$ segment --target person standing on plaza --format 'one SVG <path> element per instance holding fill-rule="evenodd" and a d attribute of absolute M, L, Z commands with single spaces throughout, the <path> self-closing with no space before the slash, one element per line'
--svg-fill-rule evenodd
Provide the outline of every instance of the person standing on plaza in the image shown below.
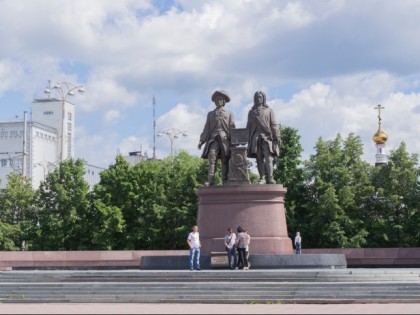
<path fill-rule="evenodd" d="M 228 179 L 230 152 L 230 129 L 235 128 L 233 113 L 225 109 L 225 104 L 231 100 L 227 92 L 221 90 L 214 92 L 211 98 L 217 107 L 208 113 L 205 125 L 198 144 L 198 150 L 205 142 L 205 146 L 202 153 L 202 158 L 207 159 L 209 163 L 208 168 L 208 179 L 205 184 L 207 186 L 213 186 L 216 169 L 217 160 L 221 159 L 221 172 L 223 183 L 224 185 Z"/>
<path fill-rule="evenodd" d="M 244 231 L 248 236 L 248 239 L 245 251 L 246 256 L 248 264 L 248 267 L 251 267 L 251 263 L 249 259 L 250 251 L 250 245 L 251 237 L 248 231 L 249 230 L 245 228 Z"/>
<path fill-rule="evenodd" d="M 276 184 L 276 183 L 273 177 L 273 158 L 279 155 L 279 151 L 280 131 L 273 110 L 267 105 L 265 92 L 257 91 L 254 96 L 254 104 L 248 114 L 247 128 L 249 133 L 247 152 L 247 156 L 250 158 L 256 158 L 258 172 L 260 177 L 259 184 Z"/>
<path fill-rule="evenodd" d="M 240 269 L 247 270 L 249 270 L 248 261 L 247 262 L 246 251 L 246 246 L 248 242 L 249 236 L 243 230 L 241 226 L 240 225 L 237 229 L 238 235 L 237 239 L 237 243 L 238 257 L 239 255 L 238 262 L 238 269 L 241 265 Z"/>
<path fill-rule="evenodd" d="M 295 235 L 294 241 L 296 252 L 296 254 L 301 254 L 301 248 L 302 240 L 300 234 L 300 232 L 296 232 L 296 237 Z"/>
<path fill-rule="evenodd" d="M 190 249 L 189 263 L 189 267 L 192 272 L 194 269 L 194 260 L 195 262 L 195 266 L 196 270 L 201 270 L 200 263 L 200 253 L 201 243 L 199 237 L 198 226 L 194 225 L 192 229 L 192 232 L 190 232 L 187 239 L 187 243 Z"/>
<path fill-rule="evenodd" d="M 228 256 L 229 269 L 233 270 L 237 268 L 237 259 L 236 246 L 236 242 L 237 238 L 236 235 L 231 227 L 228 228 L 228 233 L 226 236 L 225 234 L 224 243 Z"/>

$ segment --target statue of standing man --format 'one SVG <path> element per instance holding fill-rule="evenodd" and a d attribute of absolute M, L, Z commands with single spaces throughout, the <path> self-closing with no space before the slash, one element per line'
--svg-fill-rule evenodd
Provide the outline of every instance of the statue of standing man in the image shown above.
<path fill-rule="evenodd" d="M 260 178 L 259 184 L 276 184 L 276 183 L 273 177 L 273 158 L 279 155 L 279 147 L 280 133 L 273 110 L 267 105 L 265 92 L 257 91 L 254 95 L 254 104 L 248 114 L 247 128 L 249 132 L 247 154 L 249 158 L 256 158 L 258 171 Z"/>
<path fill-rule="evenodd" d="M 225 104 L 230 101 L 230 96 L 224 91 L 220 90 L 214 92 L 211 98 L 216 105 L 216 109 L 208 113 L 204 129 L 200 136 L 198 147 L 199 150 L 204 143 L 206 144 L 202 153 L 202 158 L 208 159 L 209 163 L 208 170 L 208 179 L 205 185 L 210 186 L 214 185 L 214 178 L 216 170 L 216 163 L 219 158 L 221 161 L 221 170 L 223 183 L 227 182 L 228 178 L 230 151 L 230 129 L 235 127 L 233 115 L 231 112 L 225 109 Z"/>

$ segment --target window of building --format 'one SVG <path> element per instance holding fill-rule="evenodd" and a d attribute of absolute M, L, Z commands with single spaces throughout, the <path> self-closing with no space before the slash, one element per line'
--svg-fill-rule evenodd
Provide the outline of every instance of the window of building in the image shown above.
<path fill-rule="evenodd" d="M 23 158 L 15 158 L 10 161 L 10 166 L 17 169 L 21 169 L 23 165 Z"/>
<path fill-rule="evenodd" d="M 72 134 L 69 132 L 67 135 L 67 140 L 68 138 L 67 145 L 67 158 L 72 158 L 71 154 L 72 144 L 71 140 L 72 138 Z"/>
<path fill-rule="evenodd" d="M 44 115 L 53 115 L 53 111 L 44 111 Z"/>
<path fill-rule="evenodd" d="M 7 137 L 8 135 L 8 131 L 4 130 L 1 130 L 0 135 L 2 137 Z"/>
<path fill-rule="evenodd" d="M 67 126 L 67 130 L 70 131 L 72 131 L 72 123 L 70 122 L 68 122 Z"/>
<path fill-rule="evenodd" d="M 18 131 L 10 131 L 10 136 L 13 137 L 13 136 L 16 137 L 18 136 Z"/>
<path fill-rule="evenodd" d="M 7 163 L 8 165 L 7 161 L 9 160 L 5 159 L 1 159 L 0 164 L 1 167 L 7 167 Z"/>
<path fill-rule="evenodd" d="M 67 114 L 69 122 L 70 121 L 72 120 L 72 113 L 68 112 Z"/>

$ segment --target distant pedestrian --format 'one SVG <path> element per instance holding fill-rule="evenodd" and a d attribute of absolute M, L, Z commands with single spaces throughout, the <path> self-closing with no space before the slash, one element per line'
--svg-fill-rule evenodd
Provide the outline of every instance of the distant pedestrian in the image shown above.
<path fill-rule="evenodd" d="M 194 225 L 192 229 L 192 232 L 189 233 L 187 240 L 187 242 L 190 248 L 189 267 L 192 272 L 194 269 L 194 260 L 196 261 L 195 266 L 196 270 L 201 270 L 200 263 L 200 253 L 201 243 L 199 237 L 198 226 Z"/>
<path fill-rule="evenodd" d="M 237 243 L 238 257 L 239 255 L 238 262 L 238 268 L 241 269 L 245 270 L 249 270 L 248 261 L 247 262 L 246 251 L 246 246 L 248 242 L 249 236 L 243 231 L 242 227 L 239 226 L 237 229 L 238 235 L 237 239 Z"/>
<path fill-rule="evenodd" d="M 246 256 L 248 263 L 248 267 L 251 267 L 251 263 L 249 259 L 250 253 L 250 243 L 251 237 L 247 229 L 244 229 L 244 232 L 248 235 L 248 239 L 245 251 Z"/>
<path fill-rule="evenodd" d="M 228 261 L 229 267 L 232 271 L 233 270 L 237 268 L 236 264 L 237 264 L 236 242 L 237 238 L 236 235 L 231 227 L 228 228 L 228 233 L 225 237 L 224 240 L 225 248 L 227 252 L 228 256 Z"/>
<path fill-rule="evenodd" d="M 300 232 L 296 232 L 296 237 L 295 235 L 294 241 L 296 252 L 296 254 L 301 254 L 301 248 L 302 240 L 300 234 Z"/>

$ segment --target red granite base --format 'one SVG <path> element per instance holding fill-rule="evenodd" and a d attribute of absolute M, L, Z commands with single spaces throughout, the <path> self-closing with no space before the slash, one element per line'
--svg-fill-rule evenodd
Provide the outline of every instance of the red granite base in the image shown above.
<path fill-rule="evenodd" d="M 227 228 L 231 227 L 236 231 L 238 226 L 246 228 L 251 236 L 251 248 L 250 250 L 252 254 L 293 254 L 292 241 L 288 236 L 284 206 L 284 196 L 287 190 L 282 185 L 238 185 L 236 186 L 225 186 L 205 187 L 198 190 L 199 204 L 197 224 L 199 228 L 203 254 L 209 254 L 212 252 L 219 252 L 224 250 L 223 238 L 227 233 Z"/>

